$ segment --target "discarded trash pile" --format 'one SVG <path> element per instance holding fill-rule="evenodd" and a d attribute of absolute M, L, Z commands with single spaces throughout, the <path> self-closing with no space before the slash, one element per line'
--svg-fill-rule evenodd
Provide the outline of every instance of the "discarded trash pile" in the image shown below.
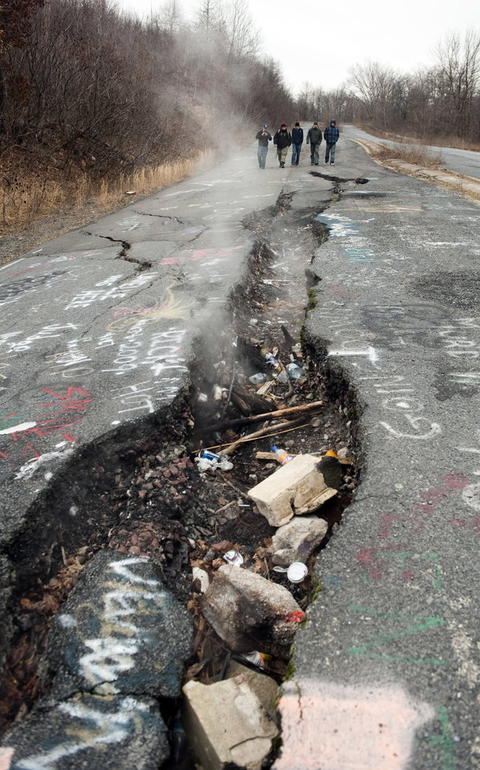
<path fill-rule="evenodd" d="M 274 706 L 279 684 L 287 673 L 291 645 L 310 601 L 321 587 L 313 569 L 315 553 L 327 537 L 354 484 L 352 462 L 347 456 L 347 447 L 335 441 L 336 452 L 323 442 L 332 437 L 324 432 L 326 423 L 331 426 L 332 417 L 323 400 L 316 400 L 317 386 L 298 345 L 288 348 L 292 341 L 286 334 L 284 350 L 265 350 L 239 339 L 234 378 L 223 361 L 210 367 L 200 380 L 194 410 L 196 445 L 207 445 L 193 458 L 205 488 L 217 486 L 239 494 L 214 512 L 220 518 L 227 516 L 226 524 L 217 524 L 218 542 L 197 541 L 189 559 L 192 567 L 192 597 L 186 605 L 195 618 L 194 661 L 188 669 L 184 689 L 186 730 L 196 758 L 204 768 L 223 768 L 226 764 L 254 769 L 269 766 L 279 731 Z M 250 538 L 243 536 L 242 522 L 251 527 Z M 283 439 L 286 449 L 276 445 Z M 257 371 L 250 373 L 253 360 Z M 301 454 L 294 450 L 300 444 Z"/>

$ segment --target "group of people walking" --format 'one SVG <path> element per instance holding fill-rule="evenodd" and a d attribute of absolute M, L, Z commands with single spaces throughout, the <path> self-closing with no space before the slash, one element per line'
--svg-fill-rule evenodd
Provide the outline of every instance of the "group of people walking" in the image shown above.
<path fill-rule="evenodd" d="M 325 163 L 333 165 L 335 161 L 335 154 L 336 144 L 339 138 L 339 130 L 334 119 L 323 131 L 315 121 L 307 133 L 306 142 L 310 147 L 311 165 L 319 165 L 319 152 L 323 137 L 326 146 Z M 291 132 L 289 131 L 286 123 L 282 123 L 273 138 L 273 142 L 277 149 L 277 155 L 280 168 L 284 168 L 288 152 L 288 147 L 292 146 L 291 166 L 299 165 L 300 154 L 304 139 L 304 132 L 297 121 Z M 258 142 L 258 162 L 260 168 L 265 168 L 268 146 L 272 138 L 266 123 L 255 135 Z"/>

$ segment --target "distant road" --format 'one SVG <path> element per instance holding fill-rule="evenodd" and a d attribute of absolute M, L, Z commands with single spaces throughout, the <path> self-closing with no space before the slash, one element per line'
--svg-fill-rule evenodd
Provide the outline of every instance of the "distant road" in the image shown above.
<path fill-rule="evenodd" d="M 455 172 L 480 179 L 480 152 L 443 147 L 426 145 L 430 151 L 441 153 L 442 159 L 442 167 Z M 384 144 L 391 146 L 395 146 L 396 142 L 380 138 L 366 132 L 352 125 L 346 124 L 343 132 L 345 137 L 351 139 L 363 139 L 369 141 L 380 141 Z"/>

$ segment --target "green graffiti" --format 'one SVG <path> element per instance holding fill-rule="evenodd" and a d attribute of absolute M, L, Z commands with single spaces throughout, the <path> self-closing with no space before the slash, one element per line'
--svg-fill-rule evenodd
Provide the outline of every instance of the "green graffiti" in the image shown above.
<path fill-rule="evenodd" d="M 352 605 L 349 610 L 359 613 L 399 621 L 403 628 L 382 634 L 377 634 L 365 643 L 347 648 L 346 652 L 351 655 L 363 657 L 380 659 L 393 662 L 400 661 L 424 665 L 441 666 L 446 665 L 444 660 L 437 658 L 414 656 L 405 656 L 389 655 L 375 649 L 389 642 L 394 641 L 432 629 L 439 628 L 445 625 L 445 620 L 436 616 L 421 616 L 417 618 L 410 618 L 392 613 L 373 610 L 356 605 Z"/>
<path fill-rule="evenodd" d="M 437 716 L 440 727 L 440 733 L 433 736 L 427 739 L 429 743 L 440 749 L 442 756 L 442 762 L 440 770 L 455 770 L 455 744 L 451 726 L 448 717 L 448 713 L 446 707 L 437 707 Z"/>

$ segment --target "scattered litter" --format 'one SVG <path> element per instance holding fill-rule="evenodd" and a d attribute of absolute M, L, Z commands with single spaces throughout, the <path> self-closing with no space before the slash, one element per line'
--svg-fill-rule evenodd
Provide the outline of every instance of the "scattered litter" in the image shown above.
<path fill-rule="evenodd" d="M 203 403 L 205 403 L 209 401 L 208 396 L 206 393 L 202 393 L 202 392 L 198 394 L 197 398 L 198 402 Z"/>
<path fill-rule="evenodd" d="M 239 567 L 244 563 L 243 557 L 239 551 L 235 550 L 229 550 L 223 555 L 223 559 L 228 563 L 234 566 Z"/>
<path fill-rule="evenodd" d="M 217 384 L 214 384 L 212 392 L 213 398 L 216 402 L 222 400 L 224 396 L 224 392 L 226 393 L 228 392 Z"/>
<path fill-rule="evenodd" d="M 293 562 L 288 568 L 287 573 L 287 577 L 290 582 L 294 584 L 300 583 L 304 580 L 308 573 L 308 568 L 304 563 L 300 562 Z"/>
<path fill-rule="evenodd" d="M 225 456 L 216 454 L 207 450 L 202 450 L 201 455 L 195 458 L 199 472 L 214 471 L 218 470 L 226 472 L 233 468 L 233 463 Z"/>
<path fill-rule="evenodd" d="M 282 466 L 293 460 L 293 456 L 287 453 L 287 451 L 272 444 L 271 451 L 275 460 Z"/>
<path fill-rule="evenodd" d="M 305 370 L 296 363 L 291 363 L 287 365 L 286 370 L 290 379 L 296 380 L 301 378 L 305 376 Z"/>
<path fill-rule="evenodd" d="M 248 378 L 250 382 L 254 385 L 260 385 L 266 382 L 267 380 L 267 376 L 263 373 L 260 372 L 253 375 Z"/>
<path fill-rule="evenodd" d="M 130 190 L 125 192 L 125 195 L 127 195 L 131 196 L 136 194 L 136 191 L 132 190 Z"/>

